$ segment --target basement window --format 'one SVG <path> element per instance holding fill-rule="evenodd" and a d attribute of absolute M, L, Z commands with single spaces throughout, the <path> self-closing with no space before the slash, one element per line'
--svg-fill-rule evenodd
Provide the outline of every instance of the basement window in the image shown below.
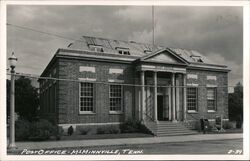
<path fill-rule="evenodd" d="M 202 56 L 198 56 L 192 55 L 190 57 L 196 62 L 203 62 L 202 58 L 200 57 Z"/>
<path fill-rule="evenodd" d="M 117 50 L 119 54 L 124 55 L 130 55 L 129 48 L 124 48 L 116 47 L 116 51 Z"/>
<path fill-rule="evenodd" d="M 99 52 L 104 52 L 103 47 L 100 45 L 94 45 L 90 44 L 88 45 L 90 50 L 92 51 Z"/>

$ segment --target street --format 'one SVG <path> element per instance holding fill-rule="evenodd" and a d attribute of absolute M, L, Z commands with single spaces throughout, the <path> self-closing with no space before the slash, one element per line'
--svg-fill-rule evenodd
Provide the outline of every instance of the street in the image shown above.
<path fill-rule="evenodd" d="M 120 149 L 118 150 L 130 149 L 136 152 L 136 151 L 140 152 L 139 151 L 143 150 L 143 154 L 162 154 L 160 155 L 169 154 L 226 154 L 230 153 L 232 154 L 241 152 L 243 148 L 243 139 L 236 139 L 234 140 L 226 140 L 206 141 L 182 142 L 183 143 L 170 143 L 154 144 L 134 145 L 114 146 L 105 147 L 89 148 L 91 149 L 98 150 L 102 150 L 106 149 L 111 150 L 115 150 Z"/>
<path fill-rule="evenodd" d="M 57 155 L 95 155 L 99 154 L 112 155 L 116 155 L 120 154 L 127 155 L 159 154 L 163 155 L 170 154 L 188 154 L 192 155 L 199 154 L 225 154 L 238 155 L 243 153 L 243 139 L 235 139 L 231 140 L 222 140 L 200 141 L 185 142 L 171 143 L 149 144 L 133 145 L 106 146 L 84 147 L 59 148 L 47 149 L 43 149 L 43 151 L 36 151 L 28 150 L 24 151 L 24 150 L 16 152 L 10 154 L 33 155 L 31 154 L 46 155 L 54 154 Z"/>

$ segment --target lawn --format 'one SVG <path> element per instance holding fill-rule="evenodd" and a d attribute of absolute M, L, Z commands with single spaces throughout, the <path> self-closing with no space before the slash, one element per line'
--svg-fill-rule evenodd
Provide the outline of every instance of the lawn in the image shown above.
<path fill-rule="evenodd" d="M 93 140 L 100 139 L 108 139 L 113 138 L 111 139 L 120 138 L 134 138 L 147 137 L 151 137 L 154 135 L 142 133 L 121 133 L 119 134 L 96 134 L 86 135 L 74 134 L 70 136 L 66 135 L 63 135 L 61 138 L 61 140 L 86 140 L 95 139 Z"/>

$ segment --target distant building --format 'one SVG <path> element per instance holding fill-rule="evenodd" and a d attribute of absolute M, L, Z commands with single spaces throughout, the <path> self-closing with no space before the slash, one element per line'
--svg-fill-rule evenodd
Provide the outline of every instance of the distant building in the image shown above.
<path fill-rule="evenodd" d="M 128 119 L 141 120 L 151 131 L 157 135 L 157 128 L 160 129 L 159 125 L 165 122 L 188 122 L 193 123 L 197 121 L 202 117 L 214 121 L 215 117 L 223 115 L 224 120 L 228 118 L 228 75 L 229 69 L 224 65 L 215 64 L 207 59 L 197 51 L 180 49 L 168 48 L 161 46 L 154 46 L 147 44 L 83 36 L 80 40 L 70 44 L 67 48 L 59 49 L 41 75 L 41 77 L 49 77 L 63 79 L 58 81 L 54 80 L 40 80 L 41 116 L 46 118 L 66 128 L 72 125 L 74 127 L 82 125 L 105 125 L 120 124 Z"/>

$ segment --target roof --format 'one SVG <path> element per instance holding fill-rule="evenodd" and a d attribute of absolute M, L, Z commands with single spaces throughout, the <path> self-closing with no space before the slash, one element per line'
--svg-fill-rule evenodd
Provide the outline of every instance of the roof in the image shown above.
<path fill-rule="evenodd" d="M 68 46 L 68 49 L 79 50 L 88 51 L 90 50 L 89 45 L 93 45 L 100 46 L 103 48 L 103 52 L 106 53 L 120 55 L 117 49 L 118 48 L 120 48 L 129 49 L 130 55 L 133 56 L 139 57 L 143 57 L 149 54 L 152 54 L 152 51 L 156 52 L 163 49 L 168 47 L 156 45 L 153 46 L 152 44 L 140 43 L 132 41 L 115 40 L 111 39 L 102 38 L 86 36 L 82 36 L 79 40 L 72 43 Z M 217 65 L 208 59 L 203 55 L 197 51 L 193 50 L 180 49 L 176 48 L 167 48 L 174 52 L 189 63 L 197 63 L 197 62 L 206 64 L 210 64 Z"/>
<path fill-rule="evenodd" d="M 169 48 L 162 46 L 136 42 L 132 41 L 115 40 L 111 39 L 102 38 L 86 36 L 82 36 L 79 40 L 69 44 L 67 48 L 62 48 L 58 49 L 55 55 L 42 74 L 46 71 L 56 58 L 57 57 L 78 58 L 104 61 L 108 60 L 120 62 L 132 62 L 136 60 L 142 61 L 146 58 L 156 55 L 162 52 L 166 51 L 171 54 L 176 58 L 185 63 L 182 64 L 188 64 L 188 67 L 193 68 L 198 68 L 225 71 L 229 71 L 229 69 L 224 65 L 214 63 L 208 59 L 203 55 L 197 51 L 193 50 L 180 49 L 174 48 Z M 97 49 L 95 52 L 91 47 L 95 46 Z M 123 50 L 125 51 L 119 54 L 119 50 Z M 164 63 L 162 60 L 156 63 Z"/>

